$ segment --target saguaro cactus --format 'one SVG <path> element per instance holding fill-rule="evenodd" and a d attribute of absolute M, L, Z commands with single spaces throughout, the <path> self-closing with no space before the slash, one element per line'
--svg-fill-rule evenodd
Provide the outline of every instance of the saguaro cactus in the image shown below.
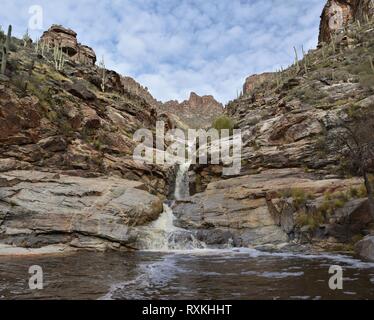
<path fill-rule="evenodd" d="M 101 69 L 101 88 L 102 92 L 105 92 L 106 84 L 106 68 L 105 63 L 104 56 L 102 56 L 102 60 L 100 61 L 99 66 Z"/>
<path fill-rule="evenodd" d="M 8 28 L 8 32 L 7 37 L 4 44 L 1 45 L 1 54 L 2 52 L 1 65 L 0 72 L 1 74 L 5 74 L 7 62 L 8 62 L 9 49 L 11 40 L 12 27 L 11 24 Z"/>
<path fill-rule="evenodd" d="M 63 52 L 62 48 L 55 46 L 54 49 L 53 56 L 54 60 L 55 68 L 57 71 L 62 71 L 64 67 L 65 63 L 64 53 Z"/>

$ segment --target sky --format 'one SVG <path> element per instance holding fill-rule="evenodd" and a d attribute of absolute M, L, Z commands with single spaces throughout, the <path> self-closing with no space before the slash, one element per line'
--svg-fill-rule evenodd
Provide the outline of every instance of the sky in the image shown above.
<path fill-rule="evenodd" d="M 235 98 L 240 91 L 247 76 L 258 73 L 275 70 L 290 65 L 294 59 L 294 45 L 301 54 L 302 45 L 307 50 L 316 48 L 320 16 L 326 0 L 130 0 L 61 0 L 57 1 L 45 0 L 1 0 L 0 11 L 0 24 L 5 30 L 8 24 L 12 24 L 15 36 L 21 37 L 29 26 L 31 37 L 36 38 L 52 24 L 61 24 L 78 32 L 78 42 L 91 46 L 95 51 L 99 59 L 104 56 L 106 67 L 127 76 L 131 76 L 150 91 L 155 98 L 162 101 L 175 100 L 184 101 L 192 91 L 200 95 L 212 95 L 223 104 Z M 42 16 L 39 10 L 35 11 L 35 5 L 42 9 Z"/>

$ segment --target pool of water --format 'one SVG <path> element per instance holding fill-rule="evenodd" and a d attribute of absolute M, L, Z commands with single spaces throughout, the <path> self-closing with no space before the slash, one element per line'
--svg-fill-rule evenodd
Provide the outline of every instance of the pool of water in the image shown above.
<path fill-rule="evenodd" d="M 374 264 L 363 262 L 348 256 L 324 254 L 320 255 L 311 255 L 288 253 L 268 253 L 250 249 L 228 249 L 226 250 L 195 250 L 187 251 L 114 253 L 80 252 L 66 256 L 12 257 L 0 257 L 0 299 L 374 299 Z M 33 265 L 42 266 L 44 278 L 44 290 L 30 290 L 28 268 Z M 328 283 L 330 276 L 329 271 L 330 265 L 340 265 L 343 269 L 344 274 L 343 290 L 330 290 Z"/>

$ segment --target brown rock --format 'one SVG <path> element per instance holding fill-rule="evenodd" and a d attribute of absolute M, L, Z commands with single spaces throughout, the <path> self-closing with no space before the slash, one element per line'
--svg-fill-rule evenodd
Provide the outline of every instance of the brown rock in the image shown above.
<path fill-rule="evenodd" d="M 243 88 L 243 94 L 250 94 L 256 86 L 257 86 L 268 80 L 273 74 L 274 73 L 264 73 L 257 75 L 257 74 L 249 76 L 246 80 L 244 85 Z"/>
<path fill-rule="evenodd" d="M 66 54 L 74 61 L 80 63 L 90 65 L 95 65 L 96 61 L 96 55 L 92 48 L 78 43 L 77 38 L 77 33 L 72 30 L 59 25 L 53 25 L 47 30 L 49 31 L 44 32 L 40 40 L 43 41 L 51 47 L 57 46 L 61 47 Z"/>
<path fill-rule="evenodd" d="M 213 96 L 200 96 L 193 92 L 190 95 L 189 100 L 186 100 L 181 103 L 177 101 L 169 101 L 163 104 L 159 108 L 159 113 L 169 113 L 178 116 L 178 118 L 190 128 L 205 128 L 210 127 L 212 123 L 216 118 L 222 114 L 224 110 L 222 104 L 215 100 Z"/>
<path fill-rule="evenodd" d="M 319 39 L 320 44 L 324 42 L 329 43 L 333 35 L 344 28 L 350 23 L 356 21 L 365 22 L 365 19 L 373 17 L 374 11 L 374 3 L 370 0 L 328 0 L 326 4 L 322 13 L 321 19 Z"/>
<path fill-rule="evenodd" d="M 356 244 L 355 249 L 358 255 L 362 258 L 366 260 L 374 261 L 374 236 L 367 236 L 361 241 Z"/>
<path fill-rule="evenodd" d="M 68 92 L 77 97 L 87 101 L 91 101 L 96 99 L 96 97 L 94 93 L 90 91 L 82 81 L 79 81 L 73 84 L 68 88 Z"/>

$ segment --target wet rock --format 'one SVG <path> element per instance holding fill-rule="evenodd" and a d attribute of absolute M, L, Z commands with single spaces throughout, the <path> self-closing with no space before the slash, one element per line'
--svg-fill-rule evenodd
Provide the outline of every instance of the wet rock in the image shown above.
<path fill-rule="evenodd" d="M 355 249 L 356 253 L 363 259 L 367 260 L 374 261 L 374 236 L 367 236 L 356 244 Z"/>
<path fill-rule="evenodd" d="M 230 231 L 217 229 L 209 229 L 207 230 L 198 230 L 196 236 L 198 240 L 203 242 L 208 245 L 225 245 L 230 243 L 230 241 L 233 241 L 235 237 Z"/>

